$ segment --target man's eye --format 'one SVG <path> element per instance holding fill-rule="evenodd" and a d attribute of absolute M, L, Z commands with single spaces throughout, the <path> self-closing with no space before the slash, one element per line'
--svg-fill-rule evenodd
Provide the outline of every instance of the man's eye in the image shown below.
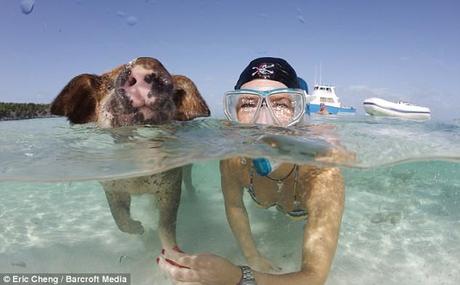
<path fill-rule="evenodd" d="M 272 102 L 272 107 L 275 108 L 292 108 L 292 103 L 288 100 L 283 99 L 281 100 L 276 100 Z"/>
<path fill-rule="evenodd" d="M 290 107 L 285 103 L 281 102 L 275 102 L 273 106 L 273 107 L 278 108 L 286 108 Z"/>
<path fill-rule="evenodd" d="M 243 103 L 241 106 L 241 108 L 255 108 L 256 106 L 257 105 L 251 102 L 247 102 L 249 103 Z"/>
<path fill-rule="evenodd" d="M 257 107 L 256 101 L 251 99 L 245 99 L 241 101 L 241 108 L 253 108 Z"/>

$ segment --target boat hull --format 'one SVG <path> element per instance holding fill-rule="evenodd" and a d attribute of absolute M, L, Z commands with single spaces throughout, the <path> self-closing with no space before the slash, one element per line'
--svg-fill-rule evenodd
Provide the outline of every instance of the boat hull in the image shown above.
<path fill-rule="evenodd" d="M 363 107 L 366 112 L 370 115 L 375 116 L 381 116 L 396 117 L 408 119 L 421 120 L 426 120 L 431 118 L 431 113 L 430 109 L 425 107 L 407 104 L 396 103 L 388 101 L 378 98 L 368 98 L 363 103 Z"/>
<path fill-rule="evenodd" d="M 356 109 L 352 107 L 341 107 L 331 106 L 326 104 L 327 109 L 330 114 L 336 114 L 341 113 L 339 114 L 345 113 L 350 114 L 354 114 L 356 113 Z M 309 113 L 315 113 L 319 112 L 320 108 L 320 105 L 318 104 L 311 104 L 311 103 L 307 105 L 307 109 L 306 112 Z"/>

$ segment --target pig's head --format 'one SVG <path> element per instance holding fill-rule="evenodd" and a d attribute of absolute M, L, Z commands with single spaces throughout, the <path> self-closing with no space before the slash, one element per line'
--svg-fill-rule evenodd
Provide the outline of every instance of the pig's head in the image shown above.
<path fill-rule="evenodd" d="M 56 115 L 67 116 L 71 123 L 82 123 L 95 122 L 102 127 L 115 127 L 144 124 L 159 124 L 174 120 L 191 120 L 197 117 L 206 117 L 210 115 L 209 109 L 193 82 L 188 77 L 177 75 L 172 76 L 157 59 L 146 57 L 141 57 L 101 75 L 87 74 L 78 75 L 69 82 L 51 104 L 51 113 Z"/>

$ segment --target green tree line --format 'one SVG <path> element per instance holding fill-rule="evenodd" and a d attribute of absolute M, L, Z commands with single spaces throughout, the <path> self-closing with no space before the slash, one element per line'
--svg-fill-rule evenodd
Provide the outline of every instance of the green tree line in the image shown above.
<path fill-rule="evenodd" d="M 23 103 L 4 103 L 0 102 L 0 120 L 28 119 L 32 118 L 49 117 L 51 116 L 49 109 L 51 105 L 47 104 Z"/>

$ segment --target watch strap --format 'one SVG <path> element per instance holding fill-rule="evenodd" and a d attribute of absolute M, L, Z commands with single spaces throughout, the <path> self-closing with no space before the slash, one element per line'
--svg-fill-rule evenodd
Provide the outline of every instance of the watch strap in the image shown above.
<path fill-rule="evenodd" d="M 256 285 L 256 281 L 252 270 L 249 266 L 246 266 L 242 265 L 244 266 L 239 266 L 241 270 L 242 274 L 242 275 L 240 282 L 236 285 Z"/>

